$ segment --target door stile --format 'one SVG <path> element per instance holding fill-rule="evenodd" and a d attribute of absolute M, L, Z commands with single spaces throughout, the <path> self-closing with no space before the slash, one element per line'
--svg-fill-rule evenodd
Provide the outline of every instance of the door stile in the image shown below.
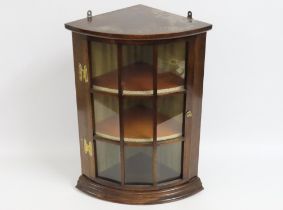
<path fill-rule="evenodd" d="M 157 80 L 158 56 L 158 52 L 157 45 L 153 45 L 153 147 L 152 166 L 152 170 L 153 186 L 156 186 L 157 184 L 158 177 L 157 172 Z"/>
<path fill-rule="evenodd" d="M 123 63 L 122 44 L 118 44 L 117 48 L 117 52 L 118 74 L 118 88 L 119 108 L 119 115 L 120 135 L 120 148 L 121 176 L 121 185 L 125 185 L 125 154 L 124 131 L 124 111 L 123 106 L 124 102 L 123 93 L 123 73 L 122 69 Z"/>

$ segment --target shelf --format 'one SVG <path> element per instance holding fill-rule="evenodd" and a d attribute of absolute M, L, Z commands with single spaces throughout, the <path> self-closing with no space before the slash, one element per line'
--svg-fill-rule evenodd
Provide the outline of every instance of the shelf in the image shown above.
<path fill-rule="evenodd" d="M 135 63 L 123 68 L 122 71 L 123 76 L 123 95 L 153 95 L 153 68 L 151 65 L 144 63 Z M 157 94 L 165 94 L 170 93 L 179 92 L 184 90 L 184 80 L 180 77 L 171 72 L 167 72 L 158 74 L 157 90 Z M 100 76 L 93 79 L 93 89 L 99 91 L 113 93 L 118 93 L 118 79 L 117 71 L 113 71 Z"/>
<path fill-rule="evenodd" d="M 129 142 L 149 142 L 153 140 L 153 110 L 146 108 L 142 106 L 138 106 L 124 111 L 124 141 Z M 182 136 L 181 130 L 179 124 L 175 118 L 169 118 L 163 115 L 158 113 L 157 116 L 157 121 L 158 125 L 157 132 L 157 141 L 160 141 L 172 139 Z M 104 138 L 113 140 L 120 141 L 119 125 L 119 117 L 116 115 L 96 124 L 96 135 Z"/>

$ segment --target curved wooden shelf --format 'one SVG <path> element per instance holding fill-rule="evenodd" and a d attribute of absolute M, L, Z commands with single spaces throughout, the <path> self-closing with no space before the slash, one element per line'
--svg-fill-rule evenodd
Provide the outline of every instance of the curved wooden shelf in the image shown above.
<path fill-rule="evenodd" d="M 139 142 L 141 141 L 128 141 L 123 143 L 125 144 L 123 145 L 128 146 L 138 147 L 147 146 L 151 146 L 153 145 L 153 141 Z M 157 141 L 157 145 L 160 146 L 158 145 L 170 144 L 174 144 L 179 142 L 183 142 L 184 141 L 184 137 L 183 136 L 179 136 L 179 137 L 171 139 L 159 141 Z M 95 134 L 93 137 L 95 141 L 99 141 L 113 144 L 120 145 L 120 141 L 116 140 L 112 140 L 110 139 L 104 138 Z"/>
<path fill-rule="evenodd" d="M 153 68 L 151 65 L 144 63 L 136 63 L 125 67 L 122 69 L 123 79 L 123 95 L 153 95 Z M 157 94 L 161 95 L 184 91 L 184 79 L 177 75 L 171 72 L 166 72 L 158 74 L 157 89 Z M 97 91 L 106 92 L 111 93 L 118 94 L 118 79 L 117 70 L 102 75 L 94 78 L 93 81 L 93 89 Z"/>
<path fill-rule="evenodd" d="M 153 110 L 140 106 L 139 106 L 126 110 L 124 113 L 124 142 L 149 142 L 153 141 Z M 163 141 L 177 138 L 183 136 L 178 122 L 173 118 L 169 118 L 159 113 L 158 112 L 157 119 L 158 126 L 157 133 L 157 141 Z M 96 124 L 96 135 L 104 138 L 116 141 L 120 141 L 120 137 L 119 128 L 119 116 L 116 115 Z"/>

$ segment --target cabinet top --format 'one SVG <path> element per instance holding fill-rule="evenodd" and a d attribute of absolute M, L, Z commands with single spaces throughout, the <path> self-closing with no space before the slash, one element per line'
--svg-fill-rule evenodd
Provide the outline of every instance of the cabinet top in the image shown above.
<path fill-rule="evenodd" d="M 211 29 L 212 25 L 204 22 L 198 21 L 192 18 L 177 15 L 143 5 L 136 5 L 130 7 L 86 18 L 68 23 L 65 24 L 65 27 L 70 30 L 75 32 L 85 34 L 99 38 L 117 40 L 153 40 L 170 39 L 186 37 L 192 35 L 205 32 Z"/>

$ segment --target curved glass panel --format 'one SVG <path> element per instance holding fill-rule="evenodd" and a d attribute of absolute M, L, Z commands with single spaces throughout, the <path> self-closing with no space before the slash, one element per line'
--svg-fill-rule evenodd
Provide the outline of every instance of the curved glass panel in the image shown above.
<path fill-rule="evenodd" d="M 117 45 L 113 44 L 104 43 L 98 42 L 91 42 L 91 54 L 92 74 L 93 86 L 94 90 L 103 91 L 113 93 L 118 93 L 118 87 L 117 64 Z"/>
<path fill-rule="evenodd" d="M 126 146 L 125 149 L 125 183 L 128 184 L 152 184 L 152 147 L 149 146 L 141 147 Z"/>
<path fill-rule="evenodd" d="M 124 141 L 129 142 L 148 142 L 153 141 L 153 97 L 140 97 L 126 96 L 128 97 L 124 97 L 123 119 L 124 125 Z"/>
<path fill-rule="evenodd" d="M 120 137 L 119 118 L 119 108 L 118 97 L 108 94 L 104 94 L 96 92 L 94 95 L 94 105 L 95 127 L 95 134 L 101 137 L 113 140 L 120 141 Z"/>
<path fill-rule="evenodd" d="M 157 141 L 171 140 L 182 137 L 183 124 L 184 88 L 185 72 L 186 46 L 186 42 L 178 42 L 163 44 L 157 46 L 157 86 L 157 97 L 153 96 L 153 80 L 154 76 L 153 59 L 153 45 L 123 45 L 121 53 L 121 66 L 122 92 L 123 96 L 118 95 L 118 56 L 117 45 L 103 43 L 91 42 L 91 52 L 92 78 L 94 93 L 94 114 L 96 142 L 97 166 L 97 176 L 106 179 L 118 182 L 121 182 L 121 174 L 120 145 L 109 141 L 102 141 L 100 137 L 116 141 L 120 141 L 120 132 L 119 97 L 121 97 L 123 123 L 122 125 L 125 143 L 124 148 L 125 184 L 151 185 L 155 181 L 159 183 L 181 178 L 182 166 L 182 142 L 178 141 L 153 144 L 154 116 L 156 114 L 157 125 Z M 157 173 L 157 180 L 153 180 L 153 165 Z M 155 113 L 155 104 L 153 100 L 157 100 L 156 109 Z M 140 146 L 139 143 L 150 142 Z M 116 93 L 112 94 L 100 93 L 102 92 Z M 156 150 L 152 147 L 156 145 Z"/>
<path fill-rule="evenodd" d="M 184 94 L 182 93 L 173 93 L 175 94 L 160 96 L 158 97 L 157 102 L 158 117 L 157 124 L 157 140 L 161 141 L 162 140 L 168 140 L 182 136 L 183 114 Z"/>
<path fill-rule="evenodd" d="M 180 91 L 184 89 L 185 67 L 185 51 L 186 44 L 183 40 L 182 42 L 173 42 L 171 43 L 158 45 L 158 73 L 157 77 L 158 93 L 163 94 Z"/>
<path fill-rule="evenodd" d="M 158 182 L 170 181 L 171 180 L 176 179 L 181 177 L 182 149 L 182 142 L 178 142 L 176 143 L 166 144 L 162 144 L 157 147 L 157 168 Z"/>
<path fill-rule="evenodd" d="M 153 59 L 152 54 L 153 54 L 153 50 L 152 46 L 142 45 L 124 45 L 122 53 L 123 62 L 122 71 L 122 77 L 123 95 L 148 95 L 153 94 L 153 68 L 152 63 Z"/>
<path fill-rule="evenodd" d="M 121 175 L 120 162 L 120 146 L 115 144 L 100 141 L 96 141 L 97 155 L 97 173 L 99 177 L 117 181 L 120 182 L 121 180 L 120 173 Z"/>

